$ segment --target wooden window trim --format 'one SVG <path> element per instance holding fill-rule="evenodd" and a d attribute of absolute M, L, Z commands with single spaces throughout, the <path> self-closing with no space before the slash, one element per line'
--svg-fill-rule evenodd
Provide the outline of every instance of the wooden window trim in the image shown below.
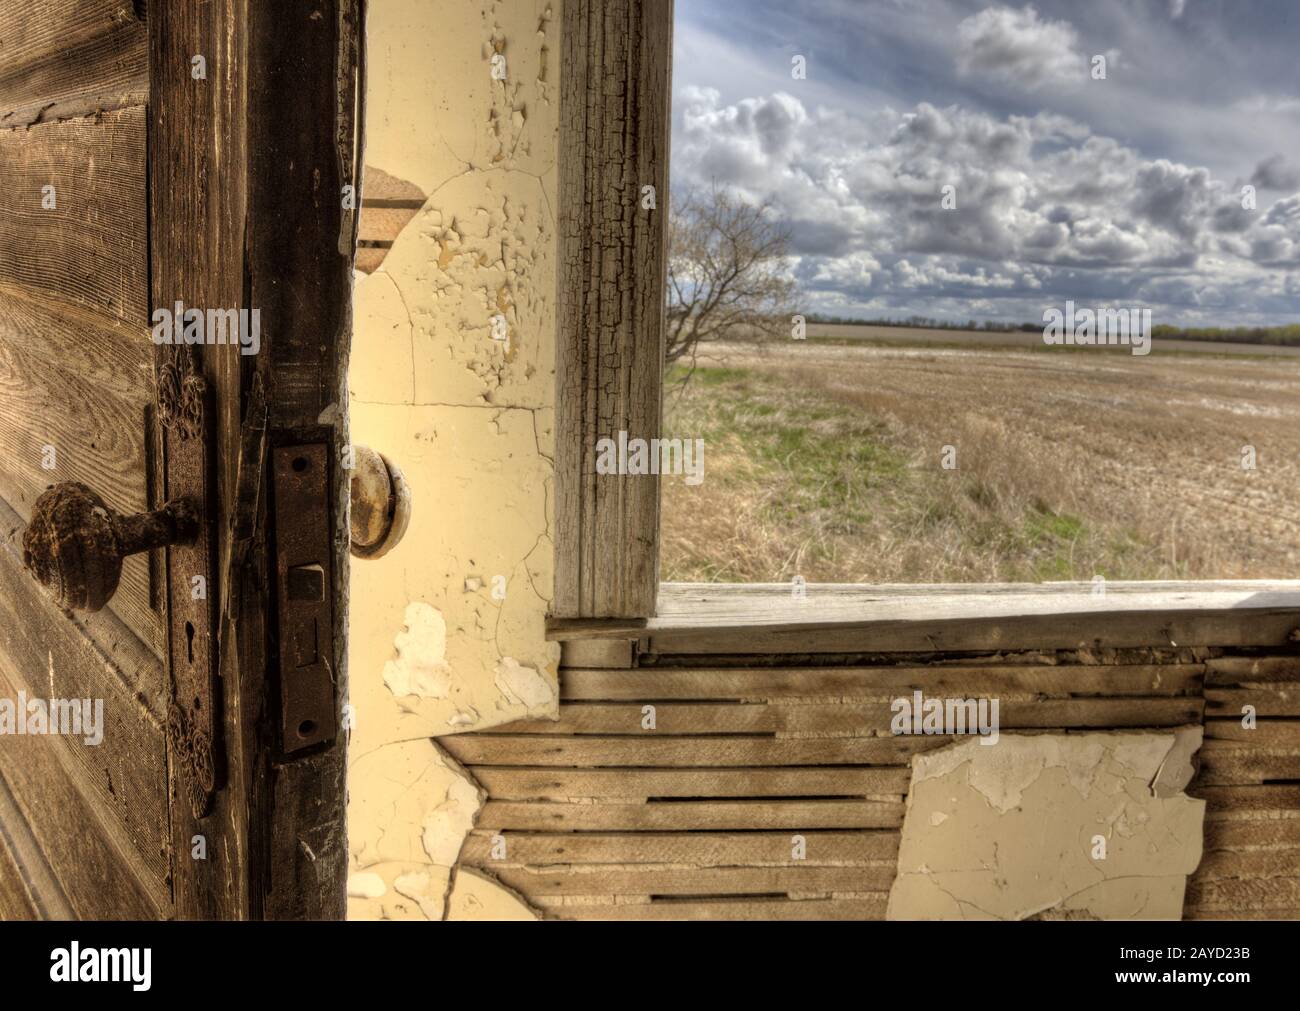
<path fill-rule="evenodd" d="M 806 603 L 794 601 L 790 584 L 659 584 L 659 482 L 654 476 L 595 475 L 596 440 L 624 432 L 647 439 L 661 435 L 662 376 L 673 0 L 564 0 L 559 172 L 559 238 L 556 445 L 555 590 L 548 634 L 558 641 L 638 638 L 644 651 L 664 653 L 817 653 L 869 650 L 930 651 L 1188 645 L 1274 646 L 1300 634 L 1300 581 L 1111 582 L 1099 597 L 1089 583 L 930 585 L 808 585 Z M 646 212 L 641 203 L 644 185 L 657 187 L 657 209 Z"/>
<path fill-rule="evenodd" d="M 555 586 L 552 613 L 569 617 L 641 617 L 653 613 L 658 589 L 659 487 L 657 476 L 596 475 L 595 450 L 600 438 L 650 438 L 659 436 L 661 419 L 672 18 L 673 0 L 563 0 L 558 192 L 557 389 L 555 475 Z M 644 207 L 646 186 L 654 187 L 654 209 Z"/>
<path fill-rule="evenodd" d="M 646 619 L 551 619 L 547 635 L 557 641 L 637 639 L 643 654 L 782 654 L 888 652 L 980 652 L 1007 649 L 1082 649 L 1196 646 L 1270 647 L 1300 641 L 1300 580 L 1201 582 L 1115 582 L 1106 584 L 1104 595 L 1095 594 L 1092 583 L 917 585 L 808 584 L 803 601 L 793 597 L 791 584 L 662 584 L 657 615 Z"/>

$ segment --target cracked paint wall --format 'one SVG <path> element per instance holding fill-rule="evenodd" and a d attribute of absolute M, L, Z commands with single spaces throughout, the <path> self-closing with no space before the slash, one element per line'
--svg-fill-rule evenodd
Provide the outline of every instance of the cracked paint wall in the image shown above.
<path fill-rule="evenodd" d="M 452 866 L 484 799 L 477 783 L 433 741 L 438 736 L 493 726 L 526 716 L 556 717 L 558 646 L 544 641 L 545 617 L 552 593 L 553 451 L 554 399 L 558 5 L 548 1 L 371 0 L 368 29 L 366 193 L 403 198 L 405 210 L 363 202 L 362 227 L 387 215 L 393 244 L 373 243 L 359 255 L 350 386 L 353 440 L 385 454 L 405 473 L 414 505 L 408 534 L 388 555 L 352 566 L 349 658 L 352 714 L 349 779 L 350 917 L 423 919 L 533 916 L 527 906 L 501 885 Z"/>
<path fill-rule="evenodd" d="M 992 747 L 972 738 L 935 752 L 915 756 L 899 855 L 899 873 L 889 894 L 888 919 L 1181 919 L 1186 878 L 1200 864 L 1205 803 L 1182 793 L 1195 772 L 1190 757 L 1202 744 L 1200 726 L 1165 732 L 1005 735 Z"/>

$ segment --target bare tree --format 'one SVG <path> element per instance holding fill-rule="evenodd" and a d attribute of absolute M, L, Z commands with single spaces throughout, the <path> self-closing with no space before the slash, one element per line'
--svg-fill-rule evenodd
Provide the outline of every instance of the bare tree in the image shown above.
<path fill-rule="evenodd" d="M 749 205 L 715 186 L 704 192 L 674 193 L 670 216 L 665 361 L 670 364 L 688 356 L 693 361 L 701 344 L 726 337 L 760 339 L 789 334 L 795 285 L 783 271 L 789 233 L 775 221 L 769 204 Z"/>

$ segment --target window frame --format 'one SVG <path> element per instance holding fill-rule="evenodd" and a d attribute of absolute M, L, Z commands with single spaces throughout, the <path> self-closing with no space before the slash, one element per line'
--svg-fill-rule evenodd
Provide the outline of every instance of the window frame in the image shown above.
<path fill-rule="evenodd" d="M 600 438 L 661 436 L 673 14 L 673 0 L 563 0 L 559 143 L 555 497 L 555 588 L 548 634 L 559 641 L 634 637 L 648 651 L 664 653 L 821 653 L 866 650 L 932 650 L 1162 647 L 1201 644 L 1263 646 L 1300 641 L 1300 580 L 1110 582 L 1100 595 L 1092 583 L 913 585 L 808 584 L 802 602 L 786 584 L 659 584 L 660 488 L 658 475 L 596 475 L 596 447 Z M 646 186 L 653 187 L 653 206 L 646 206 Z"/>

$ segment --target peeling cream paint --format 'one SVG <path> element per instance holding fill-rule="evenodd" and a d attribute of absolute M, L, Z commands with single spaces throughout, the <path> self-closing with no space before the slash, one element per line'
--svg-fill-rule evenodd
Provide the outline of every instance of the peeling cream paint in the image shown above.
<path fill-rule="evenodd" d="M 439 699 L 446 698 L 450 692 L 450 668 L 446 662 L 446 625 L 440 613 L 423 602 L 413 602 L 406 607 L 404 631 L 395 636 L 394 645 L 398 653 L 398 659 L 389 661 L 384 665 L 383 681 L 392 693 L 399 698 L 410 696 Z"/>
<path fill-rule="evenodd" d="M 347 895 L 351 897 L 374 899 L 384 895 L 387 891 L 387 887 L 381 875 L 371 872 L 360 872 L 349 875 L 347 883 Z"/>
<path fill-rule="evenodd" d="M 448 875 L 436 875 L 427 870 L 398 875 L 394 881 L 394 889 L 401 895 L 414 901 L 424 917 L 430 920 L 441 920 L 444 913 L 448 884 Z"/>
<path fill-rule="evenodd" d="M 541 917 L 516 893 L 506 888 L 486 875 L 468 868 L 461 868 L 457 870 L 447 905 L 447 920 L 537 920 Z"/>
<path fill-rule="evenodd" d="M 1027 918 L 1180 919 L 1186 878 L 1201 861 L 1204 802 L 1182 794 L 1194 771 L 1190 759 L 1201 743 L 1202 729 L 1190 726 L 1173 732 L 1005 735 L 990 749 L 970 739 L 939 751 L 915 756 L 899 855 L 899 873 L 889 896 L 888 919 L 1022 919 Z"/>
<path fill-rule="evenodd" d="M 558 43 L 558 9 L 550 2 L 465 2 L 461 0 L 385 0 L 372 5 L 368 19 L 367 164 L 427 194 L 373 274 L 356 276 L 354 341 L 349 377 L 352 438 L 387 455 L 402 469 L 412 492 L 412 518 L 404 541 L 382 558 L 354 563 L 352 570 L 349 659 L 353 721 L 350 740 L 349 823 L 352 872 L 379 875 L 386 892 L 350 898 L 349 917 L 439 920 L 446 914 L 456 857 L 483 799 L 477 784 L 430 740 L 442 735 L 489 728 L 521 718 L 557 717 L 559 647 L 545 639 L 545 617 L 552 596 L 555 356 L 557 77 L 551 52 Z M 460 915 L 507 915 L 509 903 L 462 869 L 456 906 Z M 495 52 L 506 57 L 506 80 L 493 80 L 490 59 Z M 494 315 L 504 317 L 507 340 L 493 340 Z"/>
<path fill-rule="evenodd" d="M 349 881 L 349 918 L 441 919 L 452 872 L 465 839 L 472 830 L 485 799 L 484 792 L 464 768 L 428 738 L 391 745 L 353 762 L 349 770 L 349 846 L 352 871 Z"/>
<path fill-rule="evenodd" d="M 558 686 L 533 668 L 523 666 L 511 657 L 505 657 L 495 667 L 495 683 L 506 700 L 512 703 L 525 706 L 529 715 L 541 717 L 554 712 L 557 705 Z"/>
<path fill-rule="evenodd" d="M 464 837 L 470 830 L 483 800 L 482 791 L 468 774 L 429 738 L 392 745 L 360 758 L 350 766 L 349 847 L 354 869 L 367 869 L 379 863 L 434 864 L 450 867 L 455 861 Z"/>

